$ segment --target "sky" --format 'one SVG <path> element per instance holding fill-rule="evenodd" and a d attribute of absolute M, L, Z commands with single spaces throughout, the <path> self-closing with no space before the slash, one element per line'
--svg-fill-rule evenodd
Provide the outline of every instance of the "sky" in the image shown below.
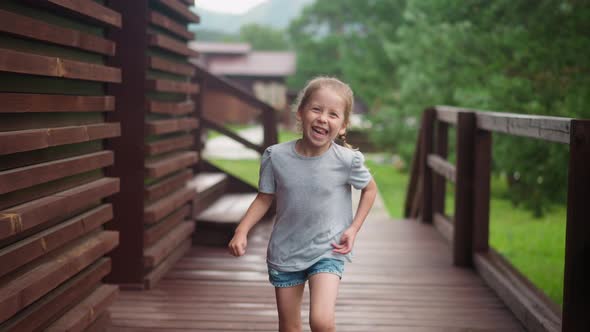
<path fill-rule="evenodd" d="M 241 14 L 245 12 L 251 8 L 268 0 L 196 0 L 194 5 L 198 8 L 203 8 L 208 10 L 220 12 L 224 13 L 237 14 Z"/>

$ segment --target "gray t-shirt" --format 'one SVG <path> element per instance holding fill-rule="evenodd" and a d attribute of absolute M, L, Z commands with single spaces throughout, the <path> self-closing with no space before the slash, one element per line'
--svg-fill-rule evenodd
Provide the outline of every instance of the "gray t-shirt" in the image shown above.
<path fill-rule="evenodd" d="M 342 233 L 351 225 L 353 216 L 352 211 L 351 185 L 358 189 L 364 188 L 371 181 L 371 176 L 364 164 L 364 158 L 361 153 L 332 143 L 330 148 L 320 156 L 305 157 L 295 151 L 295 141 L 269 146 L 262 156 L 260 171 L 259 193 L 276 193 L 277 213 L 267 252 L 267 261 L 270 267 L 280 271 L 288 272 L 304 270 L 324 257 L 350 261 L 351 254 L 344 255 L 333 253 L 331 243 L 339 243 Z"/>

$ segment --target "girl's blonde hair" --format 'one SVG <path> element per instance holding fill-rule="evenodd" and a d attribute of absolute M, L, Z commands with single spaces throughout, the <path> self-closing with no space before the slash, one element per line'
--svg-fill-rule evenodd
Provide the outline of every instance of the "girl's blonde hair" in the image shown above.
<path fill-rule="evenodd" d="M 295 102 L 293 109 L 296 112 L 302 111 L 313 94 L 322 88 L 329 88 L 340 96 L 343 100 L 345 104 L 344 115 L 344 124 L 346 128 L 350 123 L 350 118 L 354 105 L 354 97 L 352 89 L 345 83 L 334 77 L 323 76 L 319 76 L 308 81 L 306 85 L 299 93 Z M 346 142 L 346 134 L 337 137 L 342 141 L 343 145 L 349 148 L 354 148 Z"/>

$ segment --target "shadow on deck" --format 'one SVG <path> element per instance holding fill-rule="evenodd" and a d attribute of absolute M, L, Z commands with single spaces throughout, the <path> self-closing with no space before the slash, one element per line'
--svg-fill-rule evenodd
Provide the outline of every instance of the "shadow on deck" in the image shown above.
<path fill-rule="evenodd" d="M 523 331 L 522 326 L 508 309 L 472 270 L 453 267 L 449 245 L 433 227 L 409 220 L 392 220 L 386 216 L 382 208 L 378 206 L 369 217 L 357 239 L 354 262 L 346 265 L 338 299 L 336 317 L 337 331 Z M 195 246 L 180 260 L 155 289 L 147 291 L 122 291 L 117 301 L 110 309 L 112 320 L 111 331 L 277 331 L 278 327 L 273 287 L 268 283 L 265 261 L 266 245 L 273 225 L 266 223 L 257 227 L 251 237 L 247 254 L 240 258 L 231 257 L 224 248 Z M 302 313 L 305 331 L 308 331 L 308 290 L 306 289 Z"/>

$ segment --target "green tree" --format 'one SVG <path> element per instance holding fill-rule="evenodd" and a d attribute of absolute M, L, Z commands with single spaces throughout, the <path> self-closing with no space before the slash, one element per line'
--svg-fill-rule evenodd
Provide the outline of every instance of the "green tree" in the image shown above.
<path fill-rule="evenodd" d="M 284 31 L 267 26 L 256 24 L 247 24 L 240 27 L 239 38 L 242 41 L 250 43 L 253 49 L 257 50 L 278 51 L 290 49 L 286 34 Z"/>

